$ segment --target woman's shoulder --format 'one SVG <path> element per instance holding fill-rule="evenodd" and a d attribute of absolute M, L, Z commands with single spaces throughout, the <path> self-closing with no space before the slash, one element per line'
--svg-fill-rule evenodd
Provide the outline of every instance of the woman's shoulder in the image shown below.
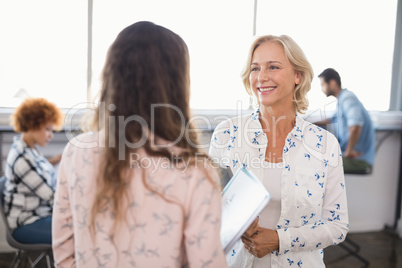
<path fill-rule="evenodd" d="M 337 138 L 330 132 L 318 126 L 313 123 L 306 121 L 303 120 L 303 126 L 301 127 L 303 131 L 303 137 L 306 139 L 313 139 L 317 140 L 321 142 L 325 142 L 338 143 Z"/>
<path fill-rule="evenodd" d="M 93 150 L 98 150 L 102 147 L 100 143 L 100 133 L 98 132 L 87 132 L 79 134 L 73 137 L 70 137 L 67 144 L 64 149 L 64 155 L 71 155 L 75 153 L 81 152 L 85 152 Z"/>
<path fill-rule="evenodd" d="M 241 128 L 247 127 L 250 123 L 250 121 L 252 122 L 256 120 L 258 121 L 258 111 L 256 112 L 248 112 L 244 114 L 240 114 L 240 115 L 234 117 L 228 118 L 222 121 L 215 127 L 215 131 L 219 131 L 227 129 L 231 129 L 232 130 L 237 131 Z"/>
<path fill-rule="evenodd" d="M 69 137 L 67 146 L 73 146 L 77 148 L 86 149 L 98 147 L 100 146 L 100 132 L 85 132 L 72 137 Z"/>
<path fill-rule="evenodd" d="M 99 141 L 101 133 L 102 132 L 94 132 L 91 131 L 87 132 L 81 133 L 69 139 L 69 142 L 82 143 L 94 142 Z"/>
<path fill-rule="evenodd" d="M 13 162 L 20 158 L 22 155 L 24 159 L 33 161 L 35 158 L 36 154 L 33 153 L 33 149 L 32 149 L 25 143 L 21 137 L 19 137 L 14 139 L 13 144 L 12 144 L 7 156 L 8 162 Z"/>
<path fill-rule="evenodd" d="M 23 141 L 22 137 L 14 137 L 13 144 L 12 142 L 11 150 L 16 150 L 20 152 L 22 152 L 27 148 L 28 148 L 27 144 Z"/>
<path fill-rule="evenodd" d="M 336 137 L 330 132 L 308 121 L 301 120 L 298 122 L 304 122 L 299 128 L 295 130 L 296 135 L 301 135 L 304 148 L 309 153 L 316 156 L 323 161 L 329 161 L 331 158 L 331 163 L 334 162 L 334 163 L 338 161 L 338 157 L 336 157 L 340 155 L 340 148 L 339 143 Z M 300 132 L 297 131 L 300 130 Z"/>

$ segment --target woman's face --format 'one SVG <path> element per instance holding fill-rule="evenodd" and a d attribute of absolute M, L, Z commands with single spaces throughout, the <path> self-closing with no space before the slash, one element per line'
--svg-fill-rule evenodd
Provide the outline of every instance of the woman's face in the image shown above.
<path fill-rule="evenodd" d="M 53 123 L 49 123 L 51 122 L 47 123 L 40 128 L 35 130 L 31 130 L 31 136 L 33 140 L 34 144 L 37 144 L 43 147 L 47 145 L 49 143 L 53 136 Z"/>
<path fill-rule="evenodd" d="M 254 52 L 251 63 L 251 70 L 249 78 L 252 91 L 254 95 L 258 98 L 261 105 L 276 107 L 287 107 L 292 104 L 295 85 L 300 83 L 301 78 L 300 74 L 295 72 L 289 61 L 285 55 L 283 47 L 279 44 L 267 41 L 258 46 Z"/>

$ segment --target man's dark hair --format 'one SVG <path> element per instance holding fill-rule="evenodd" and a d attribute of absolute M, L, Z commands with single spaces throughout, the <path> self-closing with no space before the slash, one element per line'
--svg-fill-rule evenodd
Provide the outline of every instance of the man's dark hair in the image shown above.
<path fill-rule="evenodd" d="M 338 72 L 331 68 L 327 68 L 320 74 L 317 76 L 320 78 L 322 77 L 326 83 L 329 83 L 330 80 L 335 80 L 337 84 L 341 87 L 341 80 L 340 76 Z"/>

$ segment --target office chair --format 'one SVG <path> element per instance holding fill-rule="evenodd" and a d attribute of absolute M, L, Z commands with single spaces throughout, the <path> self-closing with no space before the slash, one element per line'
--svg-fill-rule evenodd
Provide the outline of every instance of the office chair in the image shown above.
<path fill-rule="evenodd" d="M 6 231 L 6 238 L 9 245 L 14 248 L 18 250 L 14 259 L 12 263 L 11 267 L 19 267 L 18 265 L 24 261 L 28 260 L 30 267 L 35 267 L 41 259 L 45 256 L 46 258 L 48 268 L 53 267 L 51 264 L 50 257 L 52 254 L 52 246 L 49 244 L 24 244 L 17 241 L 13 238 L 11 229 L 10 229 L 4 210 L 4 193 L 6 178 L 1 176 L 0 181 L 0 213 L 4 223 Z M 30 252 L 39 252 L 40 254 L 33 262 L 29 254 Z"/>
<path fill-rule="evenodd" d="M 360 261 L 366 266 L 363 267 L 366 267 L 370 265 L 370 262 L 359 254 L 358 254 L 360 250 L 360 246 L 355 242 L 347 237 L 346 237 L 343 243 L 337 245 L 346 251 L 352 256 L 356 258 Z"/>

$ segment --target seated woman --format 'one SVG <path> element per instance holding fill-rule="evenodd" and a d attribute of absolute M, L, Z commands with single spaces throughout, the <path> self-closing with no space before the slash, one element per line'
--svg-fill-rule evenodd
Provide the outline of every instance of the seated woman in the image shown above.
<path fill-rule="evenodd" d="M 6 182 L 5 197 L 5 211 L 9 225 L 13 230 L 13 237 L 18 241 L 22 243 L 47 243 L 51 244 L 51 220 L 54 191 L 52 184 L 55 184 L 55 174 L 53 164 L 57 164 L 61 158 L 59 155 L 48 160 L 39 153 L 35 146 L 46 146 L 53 137 L 53 127 L 60 127 L 63 121 L 63 117 L 61 112 L 55 105 L 42 98 L 31 98 L 24 101 L 16 110 L 12 117 L 12 124 L 16 132 L 23 133 L 20 137 L 16 138 L 7 157 L 5 171 Z"/>

